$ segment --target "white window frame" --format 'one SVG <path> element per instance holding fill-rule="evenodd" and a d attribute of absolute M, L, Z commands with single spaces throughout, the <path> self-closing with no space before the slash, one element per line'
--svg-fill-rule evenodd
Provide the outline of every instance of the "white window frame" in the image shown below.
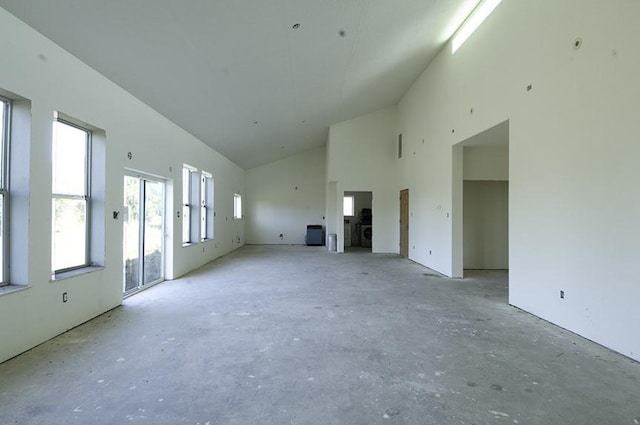
<path fill-rule="evenodd" d="M 92 129 L 83 126 L 61 117 L 56 113 L 53 120 L 62 124 L 70 126 L 85 132 L 87 136 L 86 139 L 85 164 L 85 193 L 80 195 L 76 194 L 56 193 L 52 191 L 52 205 L 55 205 L 55 200 L 62 199 L 83 200 L 85 203 L 85 254 L 83 263 L 59 269 L 54 269 L 52 274 L 57 275 L 64 273 L 89 267 L 93 265 L 91 262 L 91 224 L 92 220 L 91 201 L 92 145 Z M 54 242 L 55 236 L 52 230 L 52 266 L 54 268 L 53 263 L 54 253 Z M 52 209 L 52 229 L 55 229 L 53 223 L 55 219 L 55 213 Z M 53 149 L 53 139 L 52 142 L 52 158 L 54 158 Z"/>
<path fill-rule="evenodd" d="M 351 217 L 355 216 L 355 197 L 352 195 L 345 195 L 343 198 L 343 216 L 347 217 Z"/>
<path fill-rule="evenodd" d="M 200 188 L 200 240 L 202 241 L 214 239 L 214 182 L 212 174 L 204 171 L 201 173 Z"/>
<path fill-rule="evenodd" d="M 0 96 L 0 106 L 3 111 L 2 131 L 0 133 L 0 195 L 1 207 L 0 236 L 1 240 L 0 247 L 0 287 L 9 285 L 9 275 L 8 271 L 9 259 L 9 223 L 8 218 L 10 197 L 9 190 L 9 155 L 11 130 L 12 104 L 11 100 Z"/>
<path fill-rule="evenodd" d="M 199 224 L 199 217 L 200 213 L 199 208 L 200 186 L 199 184 L 200 176 L 198 173 L 198 169 L 187 164 L 183 164 L 183 170 L 182 177 L 183 181 L 182 208 L 182 218 L 183 222 L 182 231 L 182 240 L 183 246 L 191 245 L 200 241 Z"/>
<path fill-rule="evenodd" d="M 236 220 L 240 220 L 243 218 L 242 211 L 242 195 L 238 193 L 234 193 L 233 214 L 233 218 Z"/>

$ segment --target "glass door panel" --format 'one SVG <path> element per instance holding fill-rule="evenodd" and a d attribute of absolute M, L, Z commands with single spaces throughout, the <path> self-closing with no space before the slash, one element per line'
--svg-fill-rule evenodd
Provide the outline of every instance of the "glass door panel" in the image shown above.
<path fill-rule="evenodd" d="M 140 177 L 125 176 L 124 185 L 124 202 L 125 206 L 123 247 L 124 257 L 124 293 L 128 294 L 141 289 L 146 285 L 159 282 L 164 279 L 164 193 L 165 183 Z"/>
<path fill-rule="evenodd" d="M 135 177 L 125 176 L 124 181 L 124 203 L 125 209 L 123 219 L 124 234 L 123 239 L 124 269 L 124 292 L 126 293 L 138 288 L 140 283 L 139 251 L 140 241 L 140 223 L 139 219 L 140 203 L 140 179 Z"/>
<path fill-rule="evenodd" d="M 163 267 L 162 256 L 164 237 L 163 219 L 164 201 L 164 184 L 159 182 L 151 181 L 144 181 L 145 216 L 144 225 L 144 249 L 143 284 L 148 284 L 163 279 Z"/>

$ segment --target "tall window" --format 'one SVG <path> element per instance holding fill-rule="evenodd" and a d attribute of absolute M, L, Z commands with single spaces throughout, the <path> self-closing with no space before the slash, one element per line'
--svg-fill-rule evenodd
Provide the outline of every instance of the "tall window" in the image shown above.
<path fill-rule="evenodd" d="M 52 159 L 53 166 L 52 209 L 52 265 L 55 273 L 81 268 L 90 265 L 90 256 L 89 225 L 91 184 L 90 180 L 91 170 L 91 131 L 56 117 L 53 124 Z"/>
<path fill-rule="evenodd" d="M 197 243 L 199 240 L 199 235 L 198 226 L 199 222 L 198 217 L 200 213 L 199 208 L 199 198 L 200 194 L 199 183 L 200 177 L 195 168 L 185 164 L 183 167 L 183 207 L 182 211 L 183 227 L 182 238 L 183 244 Z"/>
<path fill-rule="evenodd" d="M 355 212 L 354 201 L 354 196 L 344 196 L 343 203 L 343 216 L 347 217 L 348 216 L 354 216 Z"/>
<path fill-rule="evenodd" d="M 242 219 L 242 197 L 241 195 L 236 193 L 235 195 L 234 193 L 234 219 Z"/>
<path fill-rule="evenodd" d="M 200 216 L 201 216 L 200 235 L 200 240 L 209 240 L 214 238 L 214 183 L 212 175 L 206 172 L 202 172 L 200 184 L 200 191 L 201 189 L 200 200 L 201 207 Z"/>
<path fill-rule="evenodd" d="M 6 271 L 7 258 L 8 234 L 7 218 L 9 197 L 8 188 L 8 160 L 9 132 L 11 112 L 11 104 L 9 100 L 0 97 L 0 286 L 8 285 L 8 277 Z"/>

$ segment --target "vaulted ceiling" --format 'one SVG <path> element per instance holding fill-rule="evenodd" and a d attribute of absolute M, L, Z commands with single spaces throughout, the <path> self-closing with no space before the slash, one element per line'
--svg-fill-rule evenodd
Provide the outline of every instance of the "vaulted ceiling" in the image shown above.
<path fill-rule="evenodd" d="M 242 167 L 247 169 L 325 144 L 330 125 L 397 103 L 402 96 L 478 2 L 474 0 L 87 0 L 0 0 L 1 6 L 134 95 L 169 119 Z"/>

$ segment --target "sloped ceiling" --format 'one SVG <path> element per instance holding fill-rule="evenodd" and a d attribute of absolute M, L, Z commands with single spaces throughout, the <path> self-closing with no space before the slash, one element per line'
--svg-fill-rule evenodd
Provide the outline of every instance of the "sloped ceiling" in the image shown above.
<path fill-rule="evenodd" d="M 1 6 L 180 126 L 245 169 L 271 162 L 325 144 L 330 124 L 345 120 L 395 104 L 412 84 L 479 0 L 91 0 L 0 0 Z"/>

